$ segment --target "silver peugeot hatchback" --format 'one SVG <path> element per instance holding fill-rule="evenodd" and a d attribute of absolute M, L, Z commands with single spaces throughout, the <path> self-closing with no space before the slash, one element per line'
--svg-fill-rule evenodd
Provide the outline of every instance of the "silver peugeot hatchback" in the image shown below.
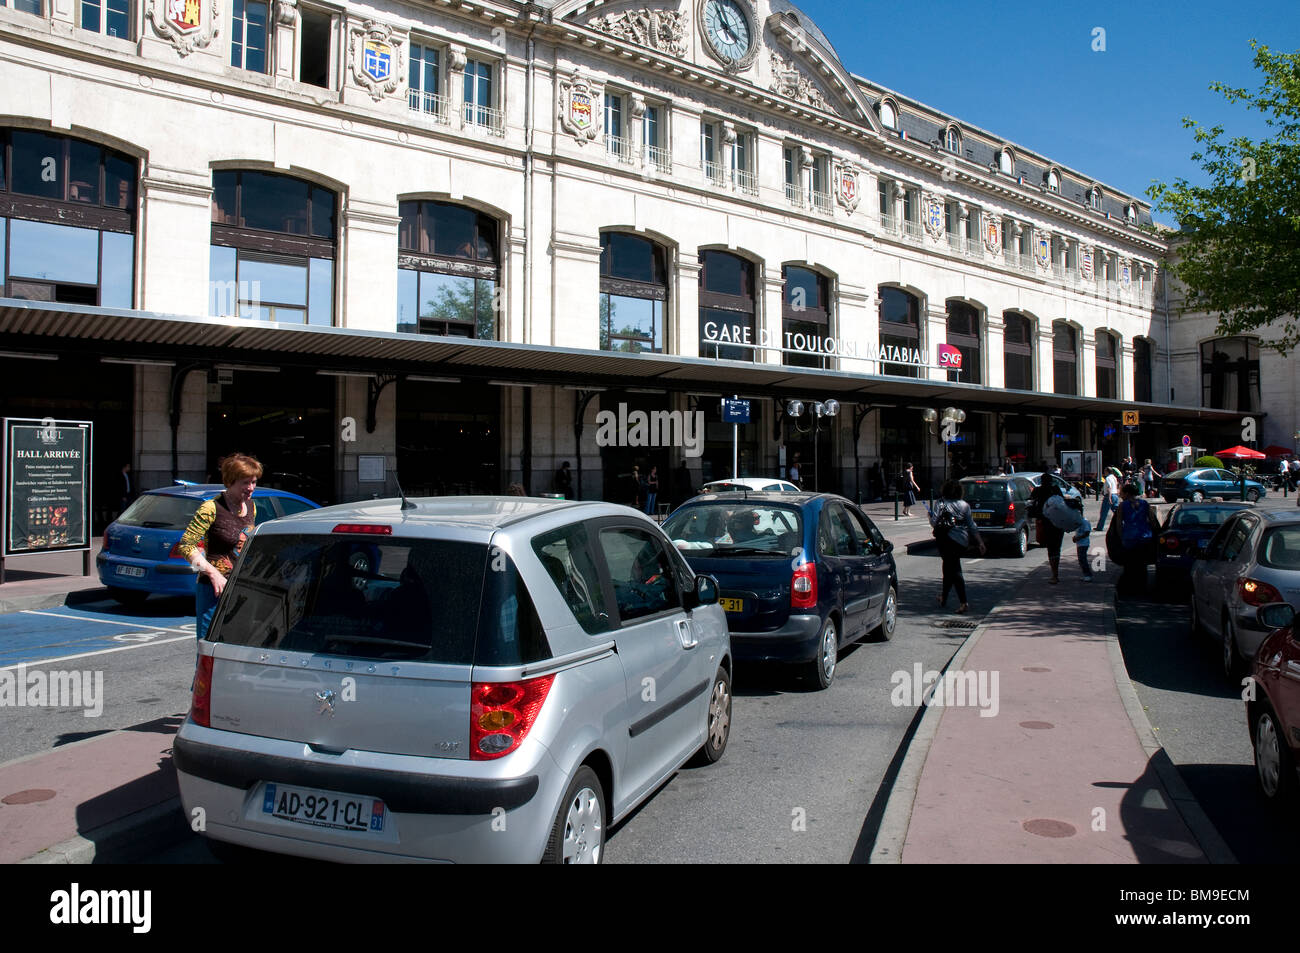
<path fill-rule="evenodd" d="M 184 808 L 212 841 L 331 860 L 490 862 L 601 862 L 605 833 L 689 759 L 710 763 L 723 756 L 730 730 L 732 655 L 715 580 L 695 575 L 651 520 L 623 506 L 517 498 L 455 497 L 336 506 L 265 524 L 252 538 L 220 601 L 209 636 L 200 645 L 192 711 L 177 735 L 173 753 Z"/>

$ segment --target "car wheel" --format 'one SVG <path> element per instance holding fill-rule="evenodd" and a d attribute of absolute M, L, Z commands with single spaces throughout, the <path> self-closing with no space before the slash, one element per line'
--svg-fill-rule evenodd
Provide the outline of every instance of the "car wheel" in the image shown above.
<path fill-rule="evenodd" d="M 1254 503 L 1258 502 L 1260 498 L 1260 494 L 1259 490 L 1251 488 L 1253 489 L 1248 490 L 1246 494 L 1246 498 L 1249 502 Z"/>
<path fill-rule="evenodd" d="M 605 831 L 604 814 L 604 792 L 598 776 L 589 766 L 583 765 L 575 774 L 561 803 L 542 861 L 543 863 L 602 864 Z"/>
<path fill-rule="evenodd" d="M 1191 502 L 1197 503 L 1204 502 L 1205 498 L 1205 493 L 1199 490 L 1194 490 L 1190 496 Z"/>
<path fill-rule="evenodd" d="M 1029 536 L 1028 527 L 1026 526 L 1021 528 L 1016 537 L 1016 541 L 1010 553 L 1017 558 L 1024 558 L 1027 554 L 1029 547 Z"/>
<path fill-rule="evenodd" d="M 150 594 L 146 591 L 134 590 L 111 586 L 107 588 L 109 596 L 122 605 L 131 606 L 138 606 L 144 603 Z"/>
<path fill-rule="evenodd" d="M 1296 795 L 1297 781 L 1294 765 L 1280 725 L 1273 711 L 1262 703 L 1255 717 L 1252 735 L 1257 776 L 1261 791 L 1270 802 L 1280 803 Z"/>
<path fill-rule="evenodd" d="M 827 689 L 833 681 L 838 657 L 838 628 L 833 617 L 828 615 L 820 634 L 817 655 L 807 668 L 820 689 Z"/>
<path fill-rule="evenodd" d="M 895 587 L 891 584 L 888 589 L 880 624 L 870 632 L 870 637 L 875 641 L 889 641 L 894 633 L 897 620 L 897 597 Z"/>
<path fill-rule="evenodd" d="M 728 743 L 732 710 L 732 696 L 730 690 L 730 678 L 725 669 L 720 667 L 716 673 L 710 698 L 706 724 L 706 736 L 704 744 L 694 757 L 692 764 L 703 765 L 716 763 L 722 756 Z"/>
<path fill-rule="evenodd" d="M 1238 682 L 1243 667 L 1240 658 L 1236 643 L 1234 627 L 1230 617 L 1225 617 L 1222 624 L 1222 664 L 1225 677 L 1234 685 Z"/>

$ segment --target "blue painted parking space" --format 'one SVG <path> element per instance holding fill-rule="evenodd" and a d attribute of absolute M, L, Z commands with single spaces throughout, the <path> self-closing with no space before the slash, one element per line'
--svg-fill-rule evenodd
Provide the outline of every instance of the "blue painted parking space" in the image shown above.
<path fill-rule="evenodd" d="M 145 644 L 184 637 L 194 638 L 194 618 L 186 600 L 155 600 L 142 607 L 127 608 L 110 601 L 0 614 L 0 668 L 23 663 L 29 664 L 67 656 Z"/>

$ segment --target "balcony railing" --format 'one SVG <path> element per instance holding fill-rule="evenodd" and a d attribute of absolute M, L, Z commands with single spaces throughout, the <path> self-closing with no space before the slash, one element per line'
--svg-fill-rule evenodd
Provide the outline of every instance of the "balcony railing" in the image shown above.
<path fill-rule="evenodd" d="M 830 214 L 832 210 L 832 198 L 830 193 L 816 190 L 812 190 L 809 194 L 810 205 L 813 210 L 826 214 Z"/>
<path fill-rule="evenodd" d="M 659 173 L 670 174 L 672 170 L 672 161 L 670 151 L 662 147 L 646 145 L 646 164 L 653 166 Z"/>
<path fill-rule="evenodd" d="M 492 135 L 499 136 L 505 136 L 504 112 L 501 110 L 470 103 L 466 103 L 464 107 L 464 121 L 467 126 L 476 126 L 484 129 Z"/>
<path fill-rule="evenodd" d="M 705 160 L 703 164 L 704 179 L 708 182 L 717 185 L 724 185 L 724 177 L 722 164 L 718 162 Z"/>
<path fill-rule="evenodd" d="M 806 203 L 805 194 L 800 186 L 787 182 L 784 187 L 786 200 L 798 208 L 803 208 Z"/>
<path fill-rule="evenodd" d="M 733 173 L 736 188 L 739 192 L 753 196 L 759 195 L 758 181 L 756 175 L 752 172 L 741 169 L 736 169 Z"/>
<path fill-rule="evenodd" d="M 985 249 L 982 241 L 977 237 L 973 237 L 967 236 L 964 240 L 964 248 L 966 256 L 970 258 L 981 259 L 985 256 Z"/>
<path fill-rule="evenodd" d="M 904 238 L 914 242 L 919 242 L 923 241 L 924 235 L 924 229 L 919 221 L 904 220 L 902 223 L 902 233 Z"/>
<path fill-rule="evenodd" d="M 954 251 L 960 252 L 963 244 L 963 237 L 954 232 L 946 232 L 948 246 Z"/>
<path fill-rule="evenodd" d="M 444 124 L 449 123 L 450 103 L 448 98 L 431 92 L 423 92 L 419 90 L 408 90 L 408 102 L 409 108 L 429 117 L 435 121 Z"/>
<path fill-rule="evenodd" d="M 898 219 L 892 215 L 882 213 L 879 217 L 881 230 L 888 234 L 897 234 L 898 230 Z"/>
<path fill-rule="evenodd" d="M 607 153 L 621 163 L 628 164 L 635 164 L 635 157 L 632 140 L 626 138 L 609 135 L 605 135 L 604 140 Z"/>

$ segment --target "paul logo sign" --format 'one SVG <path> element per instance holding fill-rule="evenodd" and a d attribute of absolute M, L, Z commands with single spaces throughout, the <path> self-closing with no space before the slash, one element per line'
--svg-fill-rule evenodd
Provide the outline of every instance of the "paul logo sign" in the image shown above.
<path fill-rule="evenodd" d="M 958 370 L 962 369 L 962 352 L 957 348 L 948 344 L 939 344 L 937 353 L 938 357 L 938 365 L 941 369 Z"/>

